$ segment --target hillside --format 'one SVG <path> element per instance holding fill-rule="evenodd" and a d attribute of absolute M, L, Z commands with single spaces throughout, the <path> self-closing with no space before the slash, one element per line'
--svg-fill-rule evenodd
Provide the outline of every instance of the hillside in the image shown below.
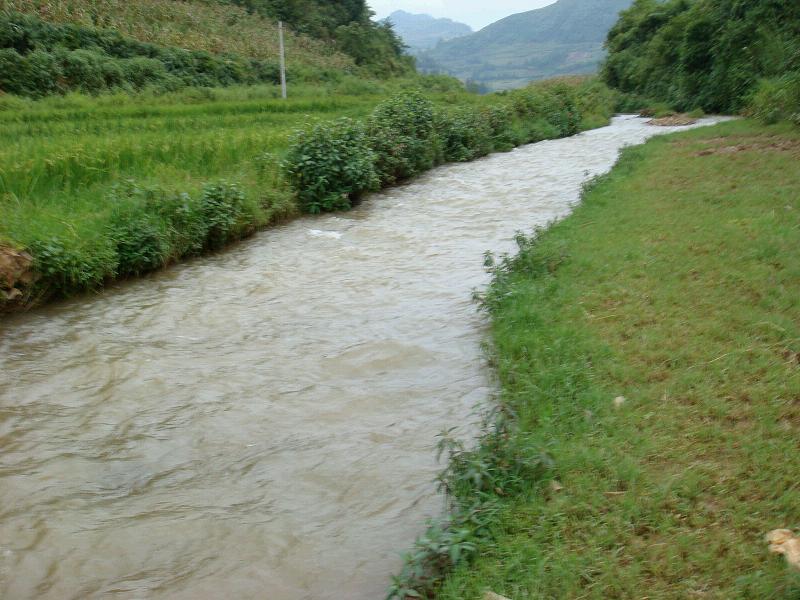
<path fill-rule="evenodd" d="M 393 25 L 394 30 L 401 38 L 412 54 L 422 50 L 427 50 L 433 48 L 441 41 L 445 41 L 471 34 L 473 30 L 470 26 L 447 18 L 435 18 L 426 14 L 414 14 L 399 10 L 384 19 Z"/>
<path fill-rule="evenodd" d="M 421 69 L 428 71 L 440 71 L 485 85 L 492 90 L 519 87 L 530 81 L 561 75 L 592 73 L 596 71 L 604 56 L 603 44 L 607 34 L 616 21 L 620 11 L 630 6 L 633 0 L 560 0 L 554 4 L 543 8 L 509 16 L 471 35 L 445 42 L 421 56 Z"/>
<path fill-rule="evenodd" d="M 232 53 L 254 58 L 275 61 L 278 54 L 278 35 L 276 22 L 250 13 L 243 8 L 212 2 L 169 0 L 138 0 L 132 3 L 125 0 L 98 0 L 91 2 L 84 0 L 0 0 L 0 11 L 13 11 L 34 14 L 52 23 L 71 23 L 110 29 L 143 42 L 215 53 Z M 328 69 L 353 69 L 355 65 L 352 58 L 336 50 L 331 43 L 288 31 L 286 37 L 287 54 L 290 65 Z"/>

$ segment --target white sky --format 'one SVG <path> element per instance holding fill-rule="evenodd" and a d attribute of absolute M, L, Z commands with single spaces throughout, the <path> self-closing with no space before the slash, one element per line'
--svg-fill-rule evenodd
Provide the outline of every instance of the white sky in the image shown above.
<path fill-rule="evenodd" d="M 517 13 L 543 7 L 554 2 L 554 0 L 384 0 L 368 0 L 368 3 L 376 14 L 376 18 L 380 19 L 387 16 L 396 10 L 404 10 L 411 13 L 425 13 L 437 17 L 447 17 L 457 21 L 466 23 L 477 30 L 506 16 Z"/>

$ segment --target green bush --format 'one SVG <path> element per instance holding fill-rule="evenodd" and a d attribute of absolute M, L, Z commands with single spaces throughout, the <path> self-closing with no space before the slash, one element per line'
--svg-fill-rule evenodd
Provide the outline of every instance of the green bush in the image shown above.
<path fill-rule="evenodd" d="M 749 112 L 757 118 L 768 124 L 783 120 L 791 120 L 796 124 L 800 125 L 800 71 L 787 74 L 779 78 L 762 80 L 755 91 L 749 102 L 750 108 Z"/>
<path fill-rule="evenodd" d="M 322 124 L 295 136 L 282 169 L 298 197 L 303 210 L 310 213 L 347 209 L 361 193 L 410 178 L 443 162 L 468 161 L 497 150 L 508 150 L 522 143 L 572 135 L 583 126 L 583 112 L 590 116 L 587 121 L 596 127 L 611 116 L 617 95 L 593 81 L 571 83 L 562 81 L 536 85 L 517 91 L 497 95 L 495 104 L 438 109 L 419 92 L 406 92 L 380 104 L 367 120 L 366 128 L 347 119 L 334 124 Z M 590 98 L 578 100 L 585 89 Z"/>
<path fill-rule="evenodd" d="M 376 155 L 376 169 L 382 185 L 389 185 L 414 176 L 431 168 L 435 163 L 436 155 L 434 141 L 435 128 L 433 104 L 418 91 L 397 96 L 378 105 L 368 121 L 367 130 L 371 146 Z"/>
<path fill-rule="evenodd" d="M 126 206 L 126 207 L 115 210 L 110 222 L 110 237 L 114 243 L 118 261 L 116 276 L 121 277 L 141 274 L 161 267 L 166 264 L 169 253 L 169 247 L 166 233 L 163 229 L 161 221 L 155 216 L 149 213 L 141 206 Z"/>
<path fill-rule="evenodd" d="M 481 117 L 487 126 L 491 136 L 491 142 L 492 150 L 497 151 L 508 151 L 524 142 L 519 133 L 518 129 L 514 127 L 513 114 L 511 108 L 504 104 L 482 108 Z"/>
<path fill-rule="evenodd" d="M 204 219 L 203 204 L 186 193 L 171 194 L 163 192 L 151 196 L 150 202 L 153 210 L 158 213 L 167 225 L 171 260 L 200 254 L 206 245 L 206 240 L 209 234 L 209 224 Z"/>
<path fill-rule="evenodd" d="M 122 71 L 126 82 L 136 89 L 141 89 L 150 86 L 159 86 L 165 84 L 169 79 L 165 66 L 157 60 L 144 57 L 137 57 L 126 59 L 119 62 Z"/>
<path fill-rule="evenodd" d="M 38 293 L 44 296 L 66 296 L 98 287 L 105 280 L 114 276 L 117 265 L 117 254 L 109 240 L 102 238 L 77 240 L 70 238 L 52 237 L 33 241 L 29 246 L 28 250 L 34 258 L 34 269 L 40 276 L 38 284 Z"/>
<path fill-rule="evenodd" d="M 24 55 L 19 54 L 14 48 L 0 48 L 0 90 L 9 93 L 37 98 L 60 91 L 59 82 L 63 75 L 62 69 L 55 57 L 44 51 L 36 50 Z"/>
<path fill-rule="evenodd" d="M 493 149 L 492 140 L 494 133 L 481 111 L 475 108 L 469 107 L 440 112 L 437 117 L 437 132 L 441 146 L 443 159 L 448 162 L 460 162 L 472 160 L 478 157 L 488 155 Z"/>
<path fill-rule="evenodd" d="M 69 51 L 58 54 L 68 89 L 79 89 L 88 93 L 98 93 L 107 87 L 104 68 L 106 57 L 98 52 L 84 49 Z"/>
<path fill-rule="evenodd" d="M 25 80 L 21 82 L 23 86 L 27 87 L 28 93 L 33 96 L 42 96 L 57 93 L 60 89 L 59 84 L 63 75 L 63 69 L 54 56 L 46 52 L 40 50 L 36 50 L 25 56 L 26 64 Z"/>
<path fill-rule="evenodd" d="M 741 0 L 636 0 L 631 8 L 622 13 L 620 19 L 608 34 L 608 56 L 602 68 L 603 77 L 607 84 L 624 92 L 664 102 L 681 112 L 699 108 L 707 112 L 740 112 L 762 78 L 773 78 L 800 69 L 800 3 L 795 1 L 767 0 L 748 2 Z"/>
<path fill-rule="evenodd" d="M 296 191 L 301 208 L 305 212 L 316 213 L 347 209 L 364 193 L 379 188 L 379 179 L 375 166 L 376 158 L 363 125 L 350 119 L 345 118 L 329 123 L 320 123 L 310 129 L 295 134 L 287 155 L 282 165 L 285 175 Z"/>
<path fill-rule="evenodd" d="M 212 250 L 219 249 L 229 242 L 237 238 L 243 225 L 241 221 L 245 213 L 246 196 L 236 183 L 221 181 L 216 183 L 207 185 L 203 190 L 200 201 L 200 212 L 207 231 L 205 243 L 205 247 Z"/>

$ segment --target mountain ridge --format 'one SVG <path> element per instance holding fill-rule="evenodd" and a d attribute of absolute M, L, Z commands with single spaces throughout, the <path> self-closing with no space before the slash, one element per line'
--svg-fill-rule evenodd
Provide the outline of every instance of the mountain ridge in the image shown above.
<path fill-rule="evenodd" d="M 448 18 L 436 18 L 428 14 L 420 13 L 412 13 L 401 10 L 396 10 L 382 21 L 391 23 L 394 30 L 408 47 L 412 53 L 433 48 L 440 42 L 471 34 L 473 30 L 470 26 Z"/>
<path fill-rule="evenodd" d="M 633 0 L 560 0 L 545 7 L 508 16 L 472 34 L 440 43 L 435 47 L 419 54 L 419 69 L 428 72 L 444 72 L 494 90 L 519 87 L 532 80 L 564 75 L 586 74 L 595 72 L 605 55 L 603 44 L 620 11 L 629 7 Z"/>

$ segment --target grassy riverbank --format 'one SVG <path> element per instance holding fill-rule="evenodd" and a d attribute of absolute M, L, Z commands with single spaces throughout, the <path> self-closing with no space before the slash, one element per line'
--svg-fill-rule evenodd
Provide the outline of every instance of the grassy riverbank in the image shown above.
<path fill-rule="evenodd" d="M 494 285 L 484 300 L 492 318 L 493 358 L 501 384 L 500 413 L 515 414 L 514 425 L 488 437 L 478 453 L 453 452 L 456 462 L 444 479 L 472 520 L 458 519 L 473 535 L 432 536 L 442 557 L 455 546 L 474 556 L 449 576 L 436 597 L 449 600 L 480 599 L 487 589 L 516 600 L 524 598 L 777 599 L 800 598 L 800 573 L 791 573 L 782 558 L 768 554 L 763 535 L 776 528 L 800 528 L 800 174 L 800 130 L 786 125 L 765 127 L 747 120 L 660 138 L 626 152 L 611 174 L 594 185 L 573 215 L 544 232 L 538 241 L 522 240 L 521 254 L 496 266 Z"/>
<path fill-rule="evenodd" d="M 345 208 L 361 193 L 402 180 L 442 162 L 469 159 L 530 141 L 566 135 L 605 123 L 613 110 L 615 94 L 600 84 L 584 81 L 543 84 L 506 95 L 479 96 L 465 93 L 452 78 L 422 77 L 381 82 L 346 78 L 326 86 L 293 87 L 293 100 L 280 101 L 273 86 L 218 89 L 188 89 L 164 95 L 59 96 L 36 101 L 8 97 L 0 99 L 0 293 L 0 305 L 26 305 L 95 288 L 112 279 L 140 274 L 192 255 L 219 248 L 258 229 L 301 212 Z M 292 137 L 310 124 L 337 121 L 338 125 L 317 127 L 303 137 Z M 291 178 L 281 164 L 287 158 L 291 160 Z M 426 89 L 424 97 L 408 92 L 420 86 Z M 414 144 L 424 148 L 425 161 L 418 157 Z"/>

